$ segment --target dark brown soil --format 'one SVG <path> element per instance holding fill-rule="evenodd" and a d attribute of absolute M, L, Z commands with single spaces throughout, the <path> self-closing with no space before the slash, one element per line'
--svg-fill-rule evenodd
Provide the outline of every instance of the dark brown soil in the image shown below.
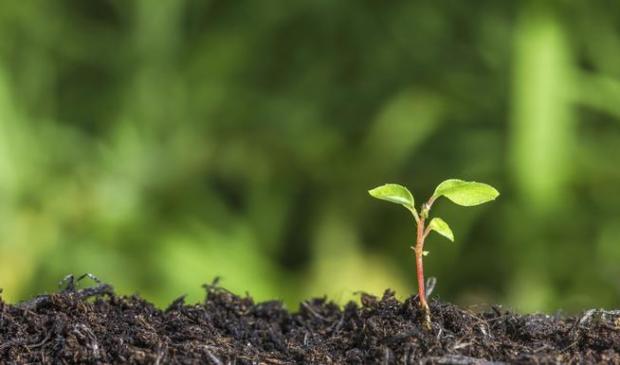
<path fill-rule="evenodd" d="M 431 305 L 434 321 L 432 331 L 424 331 L 420 325 L 416 299 L 412 297 L 400 303 L 389 290 L 380 298 L 362 294 L 361 307 L 351 303 L 342 308 L 322 298 L 304 301 L 296 312 L 290 313 L 277 301 L 256 303 L 249 297 L 239 297 L 219 287 L 208 285 L 205 303 L 187 306 L 181 297 L 163 311 L 138 297 L 116 297 L 109 286 L 103 284 L 89 289 L 75 290 L 72 286 L 60 293 L 38 297 L 29 302 L 13 305 L 0 301 L 0 364 L 70 364 L 77 363 L 100 364 L 441 364 L 555 363 L 560 364 L 595 363 L 620 364 L 620 311 L 589 310 L 576 317 L 550 316 L 541 314 L 520 315 L 496 308 L 479 313 L 434 300 Z"/>

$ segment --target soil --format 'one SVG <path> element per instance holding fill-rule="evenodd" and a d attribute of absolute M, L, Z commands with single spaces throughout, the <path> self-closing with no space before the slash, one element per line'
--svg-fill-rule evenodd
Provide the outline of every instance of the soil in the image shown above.
<path fill-rule="evenodd" d="M 389 289 L 381 298 L 362 294 L 360 306 L 350 302 L 343 309 L 323 298 L 304 301 L 296 312 L 290 313 L 277 301 L 256 303 L 249 297 L 239 297 L 216 285 L 205 286 L 207 293 L 204 303 L 187 305 L 181 296 L 164 311 L 137 296 L 116 296 L 109 285 L 102 284 L 78 291 L 71 282 L 68 288 L 58 293 L 36 297 L 30 301 L 13 305 L 0 301 L 0 364 L 210 364 L 477 364 L 576 364 L 593 363 L 620 364 L 620 311 L 589 310 L 578 316 L 546 315 L 542 314 L 520 315 L 495 307 L 482 312 L 476 312 L 435 300 L 430 301 L 434 326 L 430 332 L 422 329 L 416 296 L 400 302 Z"/>

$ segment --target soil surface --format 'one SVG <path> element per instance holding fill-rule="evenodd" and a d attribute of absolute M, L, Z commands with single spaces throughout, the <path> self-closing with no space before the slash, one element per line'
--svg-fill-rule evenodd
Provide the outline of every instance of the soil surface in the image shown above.
<path fill-rule="evenodd" d="M 123 297 L 115 296 L 110 286 L 103 284 L 78 291 L 72 284 L 62 292 L 37 297 L 30 301 L 14 305 L 0 301 L 0 364 L 108 364 L 373 364 L 576 364 L 593 363 L 620 364 L 620 311 L 589 310 L 578 316 L 520 315 L 495 307 L 483 312 L 475 312 L 435 300 L 430 302 L 434 322 L 432 331 L 425 331 L 420 324 L 420 314 L 415 297 L 399 302 L 389 290 L 380 298 L 362 294 L 360 306 L 351 303 L 342 308 L 322 298 L 303 301 L 296 312 L 290 313 L 277 301 L 255 303 L 250 297 L 240 297 L 214 285 L 206 286 L 207 294 L 204 303 L 187 305 L 181 297 L 163 311 L 137 296 Z"/>

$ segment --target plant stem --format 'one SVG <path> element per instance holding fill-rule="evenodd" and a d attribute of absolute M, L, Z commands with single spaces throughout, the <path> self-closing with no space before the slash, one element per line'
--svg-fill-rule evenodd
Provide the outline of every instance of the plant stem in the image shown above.
<path fill-rule="evenodd" d="M 421 214 L 417 226 L 417 236 L 415 248 L 416 267 L 418 287 L 418 294 L 420 306 L 423 313 L 423 324 L 425 328 L 429 330 L 432 328 L 431 325 L 430 310 L 426 300 L 423 264 L 423 252 L 425 236 L 425 219 L 427 218 L 427 214 Z"/>

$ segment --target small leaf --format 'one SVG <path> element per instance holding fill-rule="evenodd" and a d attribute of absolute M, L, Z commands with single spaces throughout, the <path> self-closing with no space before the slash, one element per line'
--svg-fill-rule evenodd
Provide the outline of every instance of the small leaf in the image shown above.
<path fill-rule="evenodd" d="M 386 184 L 375 188 L 369 191 L 369 194 L 374 197 L 378 199 L 385 200 L 393 203 L 400 204 L 413 211 L 415 211 L 415 205 L 413 196 L 409 190 L 405 187 L 397 184 Z"/>
<path fill-rule="evenodd" d="M 485 203 L 493 200 L 499 196 L 499 192 L 494 188 L 487 184 L 476 182 L 470 182 L 457 179 L 449 179 L 438 185 L 432 197 L 435 199 L 441 196 L 444 196 L 456 204 L 463 206 L 473 206 Z"/>
<path fill-rule="evenodd" d="M 434 217 L 429 224 L 429 228 L 434 231 L 447 238 L 451 241 L 454 242 L 454 236 L 452 231 L 448 224 L 442 219 L 437 217 Z"/>
<path fill-rule="evenodd" d="M 429 251 L 424 251 L 422 252 L 423 256 L 427 256 L 429 253 Z"/>

